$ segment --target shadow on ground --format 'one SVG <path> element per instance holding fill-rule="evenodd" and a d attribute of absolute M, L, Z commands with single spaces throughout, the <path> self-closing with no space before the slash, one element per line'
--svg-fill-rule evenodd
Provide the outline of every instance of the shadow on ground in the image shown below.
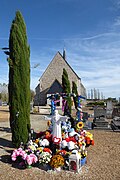
<path fill-rule="evenodd" d="M 11 128 L 5 127 L 0 127 L 0 131 L 4 132 L 11 133 Z"/>
<path fill-rule="evenodd" d="M 2 155 L 0 159 L 1 162 L 11 164 L 12 163 L 11 156 L 9 155 Z"/>
<path fill-rule="evenodd" d="M 12 141 L 2 138 L 0 138 L 0 146 L 1 148 L 5 147 L 14 148 L 13 143 L 12 145 Z"/>
<path fill-rule="evenodd" d="M 24 162 L 23 164 L 19 162 L 15 162 L 17 161 L 13 162 L 11 158 L 11 154 L 9 155 L 2 155 L 0 159 L 1 162 L 6 164 L 10 164 L 13 168 L 18 169 L 25 169 L 26 168 Z"/>
<path fill-rule="evenodd" d="M 9 112 L 9 110 L 1 109 L 0 112 Z"/>

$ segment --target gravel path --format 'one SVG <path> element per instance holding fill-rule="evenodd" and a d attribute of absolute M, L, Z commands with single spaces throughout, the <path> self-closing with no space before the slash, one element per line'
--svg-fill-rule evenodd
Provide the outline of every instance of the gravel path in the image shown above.
<path fill-rule="evenodd" d="M 10 154 L 13 149 L 12 146 L 11 139 L 11 135 L 8 121 L 3 121 L 5 122 L 0 122 L 0 179 L 3 180 L 22 180 L 20 179 L 29 180 L 33 180 L 31 179 L 38 180 L 42 180 L 46 179 L 57 180 L 63 179 L 64 180 L 119 180 L 120 178 L 120 133 L 118 132 L 107 131 L 101 130 L 91 130 L 92 135 L 93 134 L 95 142 L 95 145 L 93 146 L 88 147 L 88 149 L 87 164 L 83 166 L 81 172 L 78 174 L 73 173 L 68 171 L 62 171 L 58 173 L 54 172 L 47 172 L 38 168 L 39 167 L 34 167 L 31 169 L 27 169 L 21 170 L 14 167 L 12 167 L 12 164 L 10 158 Z M 38 131 L 47 129 L 46 121 L 44 119 L 44 115 L 31 115 L 31 125 L 37 133 Z"/>

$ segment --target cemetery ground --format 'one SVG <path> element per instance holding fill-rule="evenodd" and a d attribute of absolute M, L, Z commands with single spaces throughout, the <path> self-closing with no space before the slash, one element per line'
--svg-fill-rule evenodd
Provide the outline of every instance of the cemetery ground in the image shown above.
<path fill-rule="evenodd" d="M 0 105 L 0 179 L 3 180 L 20 180 L 22 179 L 27 180 L 31 179 L 38 180 L 46 180 L 44 179 L 59 180 L 61 179 L 66 180 L 119 180 L 120 178 L 120 133 L 118 132 L 114 132 L 110 130 L 87 130 L 92 133 L 94 138 L 95 144 L 94 146 L 87 147 L 88 151 L 87 159 L 87 163 L 83 166 L 80 173 L 78 174 L 68 171 L 52 172 L 47 172 L 37 167 L 33 167 L 30 169 L 19 169 L 16 167 L 12 166 L 13 161 L 12 163 L 10 156 L 13 149 L 14 149 L 11 142 L 11 134 L 9 124 L 9 116 L 8 107 L 1 107 Z M 47 124 L 45 119 L 44 121 L 44 117 L 47 113 L 47 109 L 43 110 L 42 110 L 40 114 L 32 114 L 30 115 L 31 123 L 31 127 L 37 132 L 48 129 L 47 128 Z"/>

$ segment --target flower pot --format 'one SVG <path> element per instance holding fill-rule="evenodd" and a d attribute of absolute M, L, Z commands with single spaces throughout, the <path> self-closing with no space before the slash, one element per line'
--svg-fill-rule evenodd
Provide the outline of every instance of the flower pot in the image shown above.
<path fill-rule="evenodd" d="M 86 157 L 82 158 L 81 159 L 81 166 L 85 165 L 86 161 Z"/>
<path fill-rule="evenodd" d="M 46 170 L 48 170 L 48 164 L 44 163 L 45 164 L 41 164 L 43 165 L 43 169 Z"/>

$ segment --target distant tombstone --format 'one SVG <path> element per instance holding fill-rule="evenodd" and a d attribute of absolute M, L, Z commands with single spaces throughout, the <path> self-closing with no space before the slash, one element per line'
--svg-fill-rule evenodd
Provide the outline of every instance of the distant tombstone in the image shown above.
<path fill-rule="evenodd" d="M 107 100 L 107 105 L 106 109 L 109 110 L 113 110 L 113 107 L 112 100 Z"/>
<path fill-rule="evenodd" d="M 106 114 L 106 118 L 112 118 L 113 107 L 112 100 L 107 100 Z"/>
<path fill-rule="evenodd" d="M 116 115 L 116 117 L 120 117 L 120 108 L 113 108 L 112 117 L 113 119 Z"/>

